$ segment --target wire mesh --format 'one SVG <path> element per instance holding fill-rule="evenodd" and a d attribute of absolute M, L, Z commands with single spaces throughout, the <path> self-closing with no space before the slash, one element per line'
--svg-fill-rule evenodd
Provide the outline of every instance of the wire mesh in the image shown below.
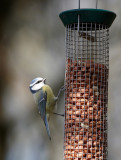
<path fill-rule="evenodd" d="M 80 23 L 78 27 L 78 24 L 66 25 L 66 60 L 65 83 L 66 88 L 65 93 L 65 117 L 64 140 L 64 159 L 73 160 L 107 160 L 108 153 L 107 148 L 107 113 L 108 91 L 108 83 L 109 61 L 109 32 L 108 28 L 104 25 L 100 24 L 88 23 Z M 79 26 L 79 31 L 77 30 Z"/>

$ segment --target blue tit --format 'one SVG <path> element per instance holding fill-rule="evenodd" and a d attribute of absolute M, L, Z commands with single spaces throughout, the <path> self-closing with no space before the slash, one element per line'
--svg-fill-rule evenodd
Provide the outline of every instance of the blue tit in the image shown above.
<path fill-rule="evenodd" d="M 47 132 L 48 135 L 50 140 L 51 140 L 50 132 L 48 123 L 50 114 L 54 114 L 53 113 L 56 103 L 58 99 L 58 97 L 62 89 L 62 88 L 60 89 L 57 97 L 55 97 L 53 92 L 50 86 L 45 84 L 46 78 L 43 78 L 39 77 L 34 79 L 33 78 L 32 83 L 31 81 L 29 88 L 30 86 L 30 91 L 32 92 L 35 102 L 38 106 L 39 113 L 41 117 L 44 122 Z M 57 115 L 59 115 L 58 113 Z"/>

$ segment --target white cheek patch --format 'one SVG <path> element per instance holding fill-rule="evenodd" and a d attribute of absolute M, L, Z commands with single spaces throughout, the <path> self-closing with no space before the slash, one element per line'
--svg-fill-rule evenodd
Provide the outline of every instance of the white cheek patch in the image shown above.
<path fill-rule="evenodd" d="M 38 83 L 40 84 L 35 84 L 32 88 L 33 92 L 34 91 L 38 90 L 44 86 L 44 83 Z"/>

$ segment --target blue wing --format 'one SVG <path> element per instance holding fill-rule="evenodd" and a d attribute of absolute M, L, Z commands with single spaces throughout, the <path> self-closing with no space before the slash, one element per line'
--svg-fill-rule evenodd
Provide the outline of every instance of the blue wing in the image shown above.
<path fill-rule="evenodd" d="M 38 107 L 40 115 L 44 122 L 47 132 L 48 135 L 50 140 L 51 140 L 49 126 L 48 125 L 48 121 L 46 115 L 46 105 L 47 97 L 47 93 L 45 92 L 43 92 L 42 88 L 40 91 L 40 97 L 38 105 Z"/>

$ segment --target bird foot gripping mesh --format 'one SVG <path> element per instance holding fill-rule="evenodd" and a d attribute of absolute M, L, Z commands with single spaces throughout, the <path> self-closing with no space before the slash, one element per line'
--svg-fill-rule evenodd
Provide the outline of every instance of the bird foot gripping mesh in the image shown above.
<path fill-rule="evenodd" d="M 80 26 L 81 33 L 77 31 L 77 25 L 68 25 L 66 29 L 66 76 L 65 83 L 66 87 L 65 96 L 65 121 L 64 144 L 65 142 L 64 149 L 64 158 L 72 160 L 89 160 L 98 159 L 103 160 L 107 158 L 107 115 L 108 81 L 108 61 L 109 63 L 108 54 L 108 34 L 109 36 L 108 30 L 105 26 L 93 24 L 82 23 Z M 92 26 L 94 30 L 88 30 Z M 84 27 L 86 28 L 86 31 L 83 31 Z"/>

